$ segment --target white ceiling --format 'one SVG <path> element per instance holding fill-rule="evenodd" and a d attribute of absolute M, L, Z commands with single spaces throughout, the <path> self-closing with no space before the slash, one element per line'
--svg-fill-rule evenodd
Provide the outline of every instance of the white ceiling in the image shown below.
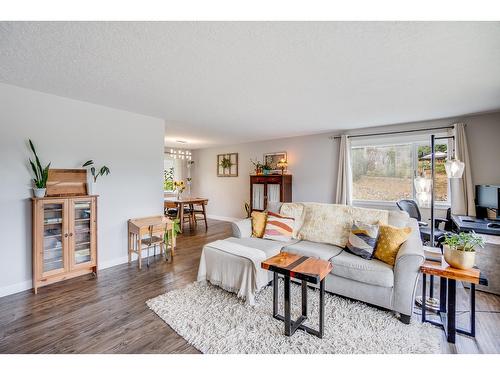
<path fill-rule="evenodd" d="M 191 148 L 420 120 L 500 109 L 500 22 L 172 22 L 0 22 L 0 81 L 6 83 L 162 118 L 166 120 L 166 145 L 176 145 L 175 140 L 186 140 Z"/>

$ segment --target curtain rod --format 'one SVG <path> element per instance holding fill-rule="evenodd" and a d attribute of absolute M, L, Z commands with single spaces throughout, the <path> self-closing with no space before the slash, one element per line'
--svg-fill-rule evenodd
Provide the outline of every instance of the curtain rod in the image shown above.
<path fill-rule="evenodd" d="M 452 129 L 455 127 L 451 126 L 442 126 L 444 127 L 427 128 L 419 129 L 407 130 L 397 131 L 378 133 L 361 134 L 351 135 L 347 135 L 349 139 L 350 138 L 365 137 L 383 135 L 389 135 L 394 134 L 411 133 L 421 131 L 437 130 L 442 129 Z M 342 137 L 340 136 L 331 136 L 328 138 L 333 139 L 339 139 Z"/>

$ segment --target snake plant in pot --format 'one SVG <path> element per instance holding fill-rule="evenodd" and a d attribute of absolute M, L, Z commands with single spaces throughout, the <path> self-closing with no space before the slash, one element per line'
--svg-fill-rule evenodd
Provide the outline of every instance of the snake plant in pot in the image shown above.
<path fill-rule="evenodd" d="M 473 232 L 468 233 L 464 232 L 460 232 L 462 233 L 446 235 L 443 244 L 444 257 L 446 262 L 452 267 L 465 270 L 474 267 L 475 261 L 475 253 L 476 255 L 475 247 L 477 246 L 484 247 L 484 241 L 482 237 Z"/>
<path fill-rule="evenodd" d="M 35 149 L 33 142 L 29 138 L 29 145 L 32 152 L 35 158 L 35 161 L 32 161 L 30 157 L 29 161 L 34 175 L 33 181 L 34 185 L 33 190 L 35 198 L 41 198 L 45 196 L 46 190 L 46 186 L 48 177 L 48 173 L 50 165 L 50 162 L 46 167 L 42 167 L 41 163 Z"/>

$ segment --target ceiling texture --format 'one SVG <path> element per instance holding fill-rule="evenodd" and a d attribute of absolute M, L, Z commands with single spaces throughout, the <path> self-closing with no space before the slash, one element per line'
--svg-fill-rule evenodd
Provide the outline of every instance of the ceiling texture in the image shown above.
<path fill-rule="evenodd" d="M 184 147 L 195 148 L 340 130 L 447 117 L 500 109 L 500 22 L 0 22 L 0 82 L 165 119 L 166 146 L 179 145 L 176 140 L 187 141 Z"/>

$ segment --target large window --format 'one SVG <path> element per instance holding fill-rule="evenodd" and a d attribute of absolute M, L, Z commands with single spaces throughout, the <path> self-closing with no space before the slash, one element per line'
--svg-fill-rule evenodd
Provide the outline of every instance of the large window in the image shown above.
<path fill-rule="evenodd" d="M 380 144 L 353 146 L 351 150 L 351 156 L 353 187 L 353 199 L 360 201 L 396 201 L 400 199 L 414 199 L 415 195 L 413 180 L 416 175 L 423 175 L 430 178 L 430 144 L 426 140 L 416 142 L 405 142 L 390 144 Z M 436 201 L 443 202 L 448 202 L 448 182 L 445 171 L 444 165 L 447 155 L 447 143 L 436 144 L 435 185 Z"/>
<path fill-rule="evenodd" d="M 178 149 L 170 149 L 165 152 L 164 159 L 164 191 L 169 192 L 174 192 L 173 182 L 185 179 L 185 178 L 190 177 L 186 169 L 187 164 L 192 158 L 192 154 L 190 150 Z"/>

